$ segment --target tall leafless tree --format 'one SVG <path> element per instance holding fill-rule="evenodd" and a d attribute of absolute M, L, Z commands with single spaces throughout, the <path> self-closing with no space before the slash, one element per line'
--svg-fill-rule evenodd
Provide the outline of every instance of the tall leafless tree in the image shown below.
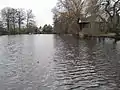
<path fill-rule="evenodd" d="M 28 27 L 34 23 L 34 14 L 33 16 L 32 10 L 27 10 L 27 17 L 26 15 L 27 23 L 27 28 L 30 28 Z"/>
<path fill-rule="evenodd" d="M 110 23 L 110 30 L 111 28 L 113 32 L 114 30 L 116 34 L 119 34 L 115 31 L 119 28 L 120 29 L 119 27 L 120 23 L 120 0 L 105 0 L 107 1 L 103 2 L 104 7 L 105 5 L 105 10 L 108 15 L 109 15 L 109 19 L 108 19 Z"/>
<path fill-rule="evenodd" d="M 79 31 L 79 26 L 77 22 L 78 18 L 82 19 L 83 17 L 84 19 L 83 11 L 84 1 L 82 0 L 59 0 L 57 5 L 56 6 L 53 10 L 54 16 L 54 25 L 59 27 L 59 26 L 63 28 L 64 30 L 65 28 L 65 32 L 73 33 L 77 33 L 79 32 L 78 29 Z"/>
<path fill-rule="evenodd" d="M 17 12 L 17 21 L 19 29 L 19 33 L 21 29 L 21 25 L 24 24 L 24 20 L 26 19 L 26 15 L 24 9 L 18 9 Z"/>
<path fill-rule="evenodd" d="M 10 21 L 12 26 L 10 27 L 12 27 L 14 32 L 15 32 L 15 29 L 17 17 L 16 18 L 17 13 L 17 9 L 12 8 L 11 11 Z"/>
<path fill-rule="evenodd" d="M 8 7 L 5 8 L 4 7 L 1 11 L 1 14 L 2 18 L 6 25 L 8 32 L 10 32 L 10 25 L 11 13 L 12 8 Z"/>

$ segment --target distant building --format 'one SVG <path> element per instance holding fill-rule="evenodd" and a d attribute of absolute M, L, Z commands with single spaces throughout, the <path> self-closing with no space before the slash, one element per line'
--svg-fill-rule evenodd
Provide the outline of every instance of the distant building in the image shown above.
<path fill-rule="evenodd" d="M 82 34 L 94 35 L 102 33 L 107 31 L 107 24 L 103 22 L 100 18 L 93 19 L 92 17 L 89 17 L 85 20 L 79 20 L 78 24 L 79 22 L 80 31 L 78 31 L 84 33 Z"/>

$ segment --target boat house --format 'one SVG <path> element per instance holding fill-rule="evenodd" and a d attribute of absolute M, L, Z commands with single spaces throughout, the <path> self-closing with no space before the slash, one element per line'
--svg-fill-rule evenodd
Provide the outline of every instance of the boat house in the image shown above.
<path fill-rule="evenodd" d="M 87 19 L 89 20 L 79 20 L 79 22 L 78 22 L 80 30 L 79 33 L 83 33 L 85 36 L 85 34 L 90 35 L 95 35 L 100 34 L 104 32 L 106 32 L 107 28 L 106 27 L 106 23 L 102 22 L 103 21 L 96 19 L 98 20 L 91 19 Z"/>

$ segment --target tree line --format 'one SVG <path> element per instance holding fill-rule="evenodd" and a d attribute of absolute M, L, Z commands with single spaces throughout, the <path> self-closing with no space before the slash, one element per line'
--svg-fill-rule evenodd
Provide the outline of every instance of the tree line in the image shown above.
<path fill-rule="evenodd" d="M 54 15 L 53 19 L 54 21 L 54 28 L 56 32 L 61 33 L 77 33 L 79 29 L 79 26 L 77 22 L 79 19 L 85 21 L 92 20 L 90 21 L 95 20 L 98 18 L 107 25 L 104 28 L 108 27 L 107 28 L 107 32 L 113 32 L 117 34 L 119 34 L 120 30 L 120 0 L 58 0 L 58 3 L 56 5 L 52 10 L 52 11 Z"/>
<path fill-rule="evenodd" d="M 6 7 L 2 9 L 1 12 L 0 17 L 1 15 L 0 22 L 0 30 L 2 34 L 15 34 L 34 33 L 36 31 L 37 33 L 38 27 L 37 29 L 36 23 L 34 17 L 35 17 L 31 9 L 27 10 L 20 8 L 17 9 L 9 7 Z"/>
<path fill-rule="evenodd" d="M 46 24 L 42 27 L 40 28 L 42 29 L 41 34 L 54 34 L 53 28 L 50 24 L 48 25 Z"/>

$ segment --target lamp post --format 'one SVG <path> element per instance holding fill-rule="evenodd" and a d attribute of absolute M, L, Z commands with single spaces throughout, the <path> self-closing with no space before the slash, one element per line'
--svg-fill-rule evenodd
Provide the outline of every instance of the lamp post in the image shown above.
<path fill-rule="evenodd" d="M 78 32 L 77 32 L 79 37 L 82 38 L 84 37 L 83 33 L 81 32 L 82 30 L 83 24 L 80 18 L 78 18 L 78 23 L 79 27 Z"/>
<path fill-rule="evenodd" d="M 78 18 L 77 23 L 79 25 L 79 29 L 77 30 L 77 34 L 79 34 L 80 29 L 80 25 L 81 21 L 80 18 Z"/>
<path fill-rule="evenodd" d="M 77 22 L 79 26 L 79 30 L 78 33 L 81 29 L 82 30 L 81 22 L 82 22 L 79 17 Z"/>

